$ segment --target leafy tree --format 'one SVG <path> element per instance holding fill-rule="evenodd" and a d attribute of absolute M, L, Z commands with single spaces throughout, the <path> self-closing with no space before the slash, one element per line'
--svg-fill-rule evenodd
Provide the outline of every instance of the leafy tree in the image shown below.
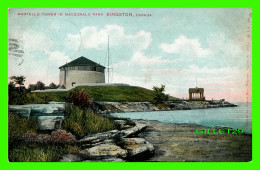
<path fill-rule="evenodd" d="M 8 85 L 8 89 L 11 90 L 15 89 L 15 83 L 12 81 L 10 81 Z"/>
<path fill-rule="evenodd" d="M 21 76 L 11 76 L 10 78 L 14 83 L 19 85 L 19 92 L 20 90 L 22 85 L 24 85 L 25 79 L 27 77 Z"/>
<path fill-rule="evenodd" d="M 19 92 L 18 90 L 15 86 L 15 83 L 12 81 L 10 81 L 8 85 L 8 103 L 11 104 L 24 104 L 26 100 L 25 97 L 26 93 L 26 89 L 24 88 L 22 88 L 22 91 L 19 86 Z"/>
<path fill-rule="evenodd" d="M 28 89 L 29 91 L 33 91 L 36 90 L 36 85 L 34 84 L 29 84 Z"/>
<path fill-rule="evenodd" d="M 15 90 L 15 83 L 12 81 L 10 81 L 8 85 L 8 99 L 9 105 L 13 99 L 18 95 L 16 91 Z"/>
<path fill-rule="evenodd" d="M 51 84 L 50 82 L 49 88 L 52 89 L 57 89 L 58 88 L 58 84 L 57 86 L 56 84 L 52 82 Z"/>
<path fill-rule="evenodd" d="M 39 90 L 44 90 L 45 88 L 45 84 L 43 82 L 39 81 L 37 81 L 36 85 L 36 89 Z"/>
<path fill-rule="evenodd" d="M 154 95 L 154 99 L 153 99 L 155 104 L 161 104 L 166 101 L 168 100 L 169 96 L 164 94 L 165 89 L 165 85 L 161 85 L 161 87 L 158 87 L 154 86 L 153 89 Z"/>

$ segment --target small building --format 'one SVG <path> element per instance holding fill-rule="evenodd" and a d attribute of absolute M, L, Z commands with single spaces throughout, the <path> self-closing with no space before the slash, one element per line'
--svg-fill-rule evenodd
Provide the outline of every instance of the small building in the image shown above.
<path fill-rule="evenodd" d="M 200 88 L 196 87 L 197 88 L 189 88 L 189 100 L 204 101 L 205 99 L 204 92 L 204 88 Z"/>
<path fill-rule="evenodd" d="M 59 83 L 60 87 L 69 88 L 76 87 L 74 86 L 81 85 L 94 84 L 101 83 L 105 83 L 105 67 L 90 60 L 82 56 L 78 58 L 60 67 L 59 66 L 60 71 L 59 78 Z"/>

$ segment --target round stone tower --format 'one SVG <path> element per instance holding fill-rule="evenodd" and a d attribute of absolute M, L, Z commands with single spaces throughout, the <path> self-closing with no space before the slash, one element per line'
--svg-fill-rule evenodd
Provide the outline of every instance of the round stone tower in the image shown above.
<path fill-rule="evenodd" d="M 101 83 L 105 83 L 105 72 L 104 74 L 105 67 L 90 60 L 82 56 L 78 58 L 60 67 L 59 66 L 60 72 L 59 78 L 60 80 L 59 82 L 60 86 L 64 86 L 66 88 L 71 88 L 79 85 L 83 85 Z"/>

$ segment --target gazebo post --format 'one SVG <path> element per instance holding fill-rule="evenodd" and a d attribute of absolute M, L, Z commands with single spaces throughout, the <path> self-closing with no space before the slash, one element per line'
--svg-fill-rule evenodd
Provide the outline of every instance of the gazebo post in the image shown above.
<path fill-rule="evenodd" d="M 204 93 L 204 88 L 199 88 L 195 87 L 197 88 L 189 88 L 189 100 L 196 100 L 201 101 L 205 100 Z"/>

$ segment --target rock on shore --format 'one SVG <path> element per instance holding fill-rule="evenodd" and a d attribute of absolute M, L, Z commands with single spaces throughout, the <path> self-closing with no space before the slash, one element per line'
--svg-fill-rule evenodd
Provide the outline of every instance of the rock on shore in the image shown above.
<path fill-rule="evenodd" d="M 112 158 L 125 158 L 127 155 L 127 151 L 123 149 L 116 145 L 112 144 L 100 144 L 102 145 L 98 145 L 85 150 L 80 151 L 80 155 L 84 158 L 87 159 L 96 160 Z"/>
<path fill-rule="evenodd" d="M 78 154 L 68 154 L 63 156 L 58 162 L 114 162 L 133 161 L 137 161 L 144 160 L 148 159 L 152 157 L 154 153 L 154 146 L 144 139 L 140 138 L 136 138 L 135 136 L 146 128 L 146 125 L 142 123 L 136 122 L 133 127 L 129 127 L 122 130 L 112 130 L 107 132 L 99 133 L 88 135 L 77 141 L 77 143 L 81 149 Z M 121 120 L 119 121 L 122 125 L 124 128 L 127 121 Z"/>
<path fill-rule="evenodd" d="M 152 154 L 153 156 L 154 148 L 152 144 L 151 144 L 147 141 L 141 138 L 125 138 L 119 143 L 121 143 L 121 147 L 122 147 L 128 151 L 128 160 L 134 161 L 137 160 L 137 161 L 149 159 L 151 156 Z"/>

